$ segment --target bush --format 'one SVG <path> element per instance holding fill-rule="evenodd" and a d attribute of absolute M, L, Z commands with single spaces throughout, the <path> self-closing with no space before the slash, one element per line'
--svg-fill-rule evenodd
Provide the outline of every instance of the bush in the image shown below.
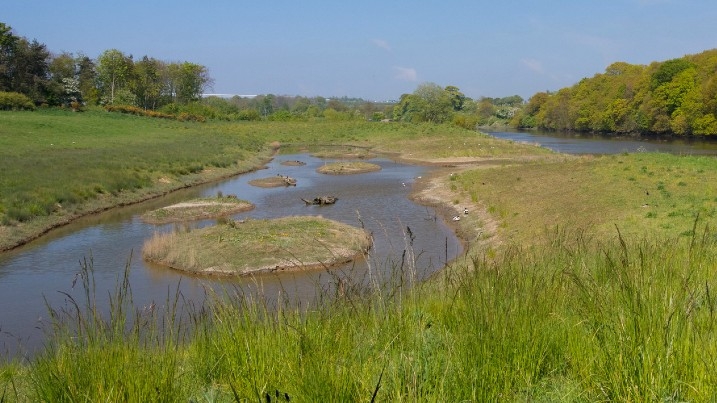
<path fill-rule="evenodd" d="M 31 99 L 25 95 L 19 93 L 13 92 L 0 92 L 0 110 L 35 110 L 35 106 Z"/>

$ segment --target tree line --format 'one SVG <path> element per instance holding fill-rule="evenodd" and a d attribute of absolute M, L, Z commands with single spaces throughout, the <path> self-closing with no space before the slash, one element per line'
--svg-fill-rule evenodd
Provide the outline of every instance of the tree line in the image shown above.
<path fill-rule="evenodd" d="M 137 60 L 117 49 L 106 50 L 94 60 L 83 54 L 74 55 L 67 52 L 52 54 L 43 43 L 15 35 L 10 26 L 0 22 L 0 91 L 26 95 L 35 105 L 61 106 L 96 105 L 111 105 L 116 104 L 131 105 L 147 109 L 157 109 L 169 104 L 186 104 L 199 99 L 212 80 L 205 66 L 189 62 L 166 62 L 147 56 Z"/>
<path fill-rule="evenodd" d="M 541 92 L 532 96 L 527 103 L 511 120 L 513 126 L 585 132 L 653 134 L 702 135 L 717 135 L 717 48 L 697 54 L 646 65 L 635 65 L 623 62 L 616 62 L 607 67 L 605 72 L 582 80 L 574 85 L 555 92 Z"/>

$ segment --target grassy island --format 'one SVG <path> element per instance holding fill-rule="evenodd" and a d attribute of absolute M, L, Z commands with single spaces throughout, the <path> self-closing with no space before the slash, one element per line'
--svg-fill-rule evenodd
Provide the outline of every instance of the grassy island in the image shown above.
<path fill-rule="evenodd" d="M 364 230 L 319 217 L 287 217 L 271 220 L 250 220 L 239 223 L 232 221 L 225 224 L 183 232 L 157 234 L 145 243 L 143 253 L 145 259 L 180 270 L 201 274 L 226 275 L 245 275 L 254 273 L 322 268 L 348 262 L 362 255 L 371 245 L 370 237 Z"/>
<path fill-rule="evenodd" d="M 227 197 L 205 198 L 200 198 L 172 205 L 147 212 L 142 215 L 142 219 L 146 222 L 153 224 L 162 224 L 206 219 L 222 217 L 241 212 L 252 210 L 255 206 L 250 203 L 233 196 L 225 196 Z"/>
<path fill-rule="evenodd" d="M 380 171 L 381 167 L 376 164 L 359 161 L 352 161 L 350 162 L 335 162 L 326 164 L 317 169 L 317 172 L 325 174 L 339 175 L 364 173 L 369 172 Z"/>

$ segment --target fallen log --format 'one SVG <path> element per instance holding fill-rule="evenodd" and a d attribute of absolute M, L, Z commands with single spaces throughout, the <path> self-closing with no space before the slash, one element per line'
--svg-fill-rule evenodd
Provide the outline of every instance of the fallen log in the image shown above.
<path fill-rule="evenodd" d="M 325 205 L 334 204 L 338 199 L 337 197 L 331 196 L 318 196 L 320 197 L 316 197 L 312 200 L 308 200 L 303 198 L 300 199 L 303 201 L 308 205 Z"/>

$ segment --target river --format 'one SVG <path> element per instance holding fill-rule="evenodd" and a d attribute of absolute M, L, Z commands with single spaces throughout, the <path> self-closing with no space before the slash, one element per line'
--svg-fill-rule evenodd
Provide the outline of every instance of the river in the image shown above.
<path fill-rule="evenodd" d="M 612 154 L 640 152 L 661 152 L 679 155 L 717 155 L 717 139 L 705 138 L 649 137 L 616 136 L 581 134 L 558 132 L 528 131 L 495 131 L 484 129 L 486 133 L 498 138 L 512 141 L 536 144 L 554 151 L 570 154 Z"/>
<path fill-rule="evenodd" d="M 205 300 L 207 290 L 238 289 L 274 301 L 280 295 L 294 303 L 310 304 L 322 293 L 335 285 L 335 276 L 350 277 L 352 281 L 365 282 L 371 276 L 384 279 L 393 275 L 407 249 L 415 253 L 415 278 L 419 280 L 442 268 L 446 262 L 461 253 L 461 246 L 454 234 L 432 209 L 412 202 L 408 197 L 415 179 L 427 173 L 428 168 L 395 163 L 386 159 L 370 160 L 382 167 L 381 171 L 354 175 L 333 176 L 316 173 L 316 169 L 328 161 L 302 154 L 278 156 L 263 169 L 220 182 L 179 191 L 158 199 L 83 218 L 22 247 L 0 255 L 0 355 L 15 356 L 20 352 L 32 354 L 45 340 L 42 328 L 49 324 L 45 300 L 53 307 L 67 306 L 68 300 L 63 292 L 81 300 L 80 280 L 73 286 L 82 261 L 92 261 L 98 301 L 102 309 L 107 309 L 106 298 L 114 289 L 126 266 L 130 265 L 130 279 L 135 307 L 164 303 L 169 295 L 179 289 L 183 298 L 199 304 Z M 374 244 L 367 260 L 344 266 L 331 271 L 317 270 L 299 273 L 269 274 L 234 279 L 193 276 L 143 262 L 141 255 L 142 244 L 157 231 L 173 231 L 174 225 L 154 226 L 143 222 L 139 217 L 143 212 L 197 197 L 215 196 L 220 192 L 225 195 L 231 194 L 255 204 L 255 210 L 233 216 L 237 219 L 258 219 L 295 215 L 318 215 L 357 226 L 363 225 L 373 234 Z M 262 188 L 250 185 L 249 180 L 278 175 L 287 175 L 297 179 L 296 187 Z M 326 206 L 307 206 L 300 198 L 311 199 L 321 195 L 331 195 L 339 197 L 337 204 Z M 285 166 L 281 161 L 305 161 L 305 166 Z M 412 247 L 408 249 L 407 226 L 415 237 Z M 208 220 L 192 224 L 196 226 L 213 225 L 214 221 Z M 311 234 L 307 234 L 307 242 L 311 242 Z"/>

